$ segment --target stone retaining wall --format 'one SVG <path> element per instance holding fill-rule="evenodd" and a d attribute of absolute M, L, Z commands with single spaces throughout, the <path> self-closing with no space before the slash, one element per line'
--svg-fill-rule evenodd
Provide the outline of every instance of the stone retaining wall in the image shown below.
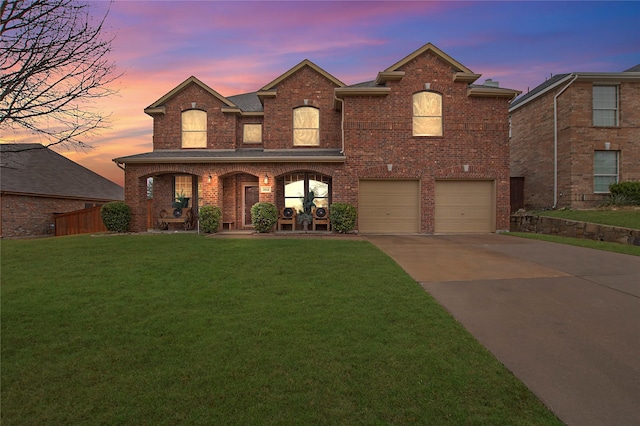
<path fill-rule="evenodd" d="M 565 219 L 522 214 L 510 216 L 510 230 L 513 232 L 527 232 L 595 240 L 640 246 L 640 230 L 603 225 L 585 222 L 567 220 Z"/>

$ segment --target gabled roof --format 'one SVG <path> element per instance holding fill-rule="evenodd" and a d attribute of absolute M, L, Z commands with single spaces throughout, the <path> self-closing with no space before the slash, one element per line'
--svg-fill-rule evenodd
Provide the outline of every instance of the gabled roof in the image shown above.
<path fill-rule="evenodd" d="M 577 72 L 558 74 L 545 81 L 526 94 L 518 98 L 511 103 L 509 111 L 511 112 L 530 102 L 561 85 L 574 79 L 578 81 L 587 81 L 614 84 L 622 82 L 640 82 L 640 64 L 622 72 Z"/>
<path fill-rule="evenodd" d="M 221 95 L 213 89 L 195 77 L 191 76 L 145 109 L 144 112 L 152 116 L 159 113 L 164 115 L 164 104 L 179 93 L 188 86 L 192 84 L 196 84 L 204 90 L 225 104 L 228 108 L 237 108 L 237 106 L 227 98 Z"/>
<path fill-rule="evenodd" d="M 1 192 L 8 192 L 17 194 L 46 196 L 101 201 L 124 200 L 124 188 L 84 167 L 49 149 L 40 144 L 0 144 L 0 151 L 2 155 L 0 162 L 0 169 L 1 173 L 0 188 Z"/>
<path fill-rule="evenodd" d="M 452 69 L 458 74 L 468 76 L 475 76 L 474 82 L 480 75 L 475 74 L 469 69 L 448 55 L 431 43 L 428 43 L 379 73 L 376 82 L 380 84 L 386 81 L 402 78 L 404 74 L 401 70 L 402 67 L 411 61 L 427 52 L 431 52 L 451 65 Z"/>
<path fill-rule="evenodd" d="M 344 87 L 345 84 L 312 62 L 306 59 L 301 62 L 268 84 L 261 88 L 259 92 L 266 92 L 270 91 L 275 90 L 278 84 L 284 80 L 297 72 L 304 67 L 309 67 L 330 81 L 334 84 L 339 87 Z"/>

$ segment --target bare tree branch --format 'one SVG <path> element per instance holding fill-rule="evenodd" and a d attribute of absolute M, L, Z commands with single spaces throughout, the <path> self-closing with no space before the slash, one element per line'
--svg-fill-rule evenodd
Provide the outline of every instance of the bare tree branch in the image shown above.
<path fill-rule="evenodd" d="M 116 74 L 115 64 L 109 60 L 113 38 L 103 38 L 103 31 L 106 15 L 99 20 L 94 20 L 89 12 L 89 6 L 72 0 L 0 0 L 0 129 L 23 129 L 33 133 L 43 135 L 49 142 L 47 146 L 59 144 L 69 144 L 79 147 L 86 147 L 84 139 L 107 126 L 107 117 L 95 108 L 95 100 L 115 93 L 107 86 L 121 75 Z"/>

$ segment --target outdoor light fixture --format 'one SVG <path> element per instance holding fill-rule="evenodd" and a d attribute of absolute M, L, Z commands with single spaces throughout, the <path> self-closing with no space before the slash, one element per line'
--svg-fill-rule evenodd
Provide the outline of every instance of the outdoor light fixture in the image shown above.
<path fill-rule="evenodd" d="M 470 165 L 467 164 L 463 165 L 463 168 L 464 172 L 468 172 L 469 170 L 469 166 Z"/>
<path fill-rule="evenodd" d="M 393 164 L 387 164 L 387 168 L 388 172 L 391 172 L 393 168 Z"/>
<path fill-rule="evenodd" d="M 210 182 L 211 184 L 212 178 L 212 177 L 213 176 L 209 175 L 207 180 L 209 184 Z"/>
<path fill-rule="evenodd" d="M 264 176 L 263 182 L 264 184 L 268 184 L 269 183 L 269 179 L 268 174 L 265 174 L 265 178 Z"/>

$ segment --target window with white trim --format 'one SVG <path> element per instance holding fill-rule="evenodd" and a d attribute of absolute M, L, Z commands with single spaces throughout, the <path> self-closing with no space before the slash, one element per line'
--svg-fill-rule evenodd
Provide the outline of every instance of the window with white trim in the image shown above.
<path fill-rule="evenodd" d="M 319 146 L 319 109 L 312 107 L 299 107 L 293 110 L 293 146 Z"/>
<path fill-rule="evenodd" d="M 413 136 L 443 136 L 442 103 L 442 95 L 438 93 L 429 91 L 424 91 L 413 94 Z"/>
<path fill-rule="evenodd" d="M 207 112 L 200 110 L 187 110 L 182 112 L 181 120 L 182 122 L 182 148 L 206 148 L 207 144 Z"/>
<path fill-rule="evenodd" d="M 613 127 L 618 126 L 618 86 L 601 86 L 593 85 L 593 126 L 604 127 Z"/>
<path fill-rule="evenodd" d="M 594 151 L 594 193 L 609 193 L 609 187 L 611 184 L 618 183 L 619 174 L 618 151 Z"/>
<path fill-rule="evenodd" d="M 262 143 L 262 124 L 244 124 L 243 129 L 243 143 Z"/>

